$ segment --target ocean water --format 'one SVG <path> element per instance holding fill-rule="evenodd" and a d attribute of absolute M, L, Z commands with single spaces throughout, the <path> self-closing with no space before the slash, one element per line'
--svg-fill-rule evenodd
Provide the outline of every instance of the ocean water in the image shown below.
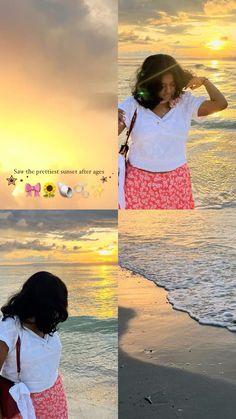
<path fill-rule="evenodd" d="M 198 211 L 120 211 L 119 218 L 119 262 L 122 267 L 139 274 L 167 290 L 167 298 L 174 308 L 186 312 L 201 324 L 220 326 L 236 332 L 236 215 L 235 209 L 228 208 L 223 211 L 214 210 Z"/>
<path fill-rule="evenodd" d="M 193 71 L 196 75 L 208 77 L 225 95 L 229 104 L 228 108 L 222 112 L 217 113 L 208 117 L 204 123 L 198 124 L 193 121 L 187 145 L 187 158 L 190 165 L 195 203 L 197 208 L 213 208 L 236 207 L 236 159 L 235 159 L 236 147 L 236 74 L 234 61 L 198 60 L 183 60 L 179 63 L 184 67 Z M 124 57 L 119 59 L 119 99 L 121 100 L 130 95 L 131 87 L 135 78 L 136 71 L 142 62 L 144 58 Z M 207 95 L 206 88 L 202 87 L 192 92 L 195 95 Z"/>
<path fill-rule="evenodd" d="M 47 270 L 58 276 L 66 283 L 69 293 L 69 319 L 60 326 L 59 332 L 62 344 L 61 370 L 63 381 L 69 404 L 70 418 L 77 418 L 76 407 L 80 408 L 80 401 L 93 407 L 109 409 L 109 418 L 116 418 L 117 402 L 117 302 L 116 298 L 117 292 L 116 269 L 115 265 L 84 265 L 63 264 L 59 265 L 33 265 L 11 266 L 0 266 L 0 304 L 3 305 L 11 294 L 16 292 L 27 278 L 32 274 L 41 270 Z M 101 419 L 108 417 L 101 414 Z"/>

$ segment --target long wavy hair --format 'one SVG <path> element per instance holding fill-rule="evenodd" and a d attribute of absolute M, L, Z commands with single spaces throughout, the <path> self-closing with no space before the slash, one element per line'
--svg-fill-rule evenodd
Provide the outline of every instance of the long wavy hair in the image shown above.
<path fill-rule="evenodd" d="M 68 307 L 68 293 L 67 288 L 63 281 L 56 276 L 48 272 L 42 271 L 34 274 L 23 284 L 22 289 L 8 300 L 7 304 L 2 307 L 1 310 L 3 314 L 3 320 L 9 317 L 18 316 L 22 324 L 29 319 L 33 318 L 38 329 L 45 334 L 50 334 L 55 332 L 59 323 L 65 321 L 68 316 L 67 305 Z"/>
<path fill-rule="evenodd" d="M 162 78 L 164 74 L 172 73 L 175 84 L 175 93 L 174 98 L 180 97 L 184 93 L 183 89 L 194 75 L 188 70 L 183 69 L 175 59 L 171 56 L 163 54 L 155 54 L 146 58 L 142 65 L 138 70 L 134 87 L 132 90 L 132 94 L 139 104 L 146 108 L 152 109 L 159 104 L 161 100 L 159 94 L 162 88 Z"/>

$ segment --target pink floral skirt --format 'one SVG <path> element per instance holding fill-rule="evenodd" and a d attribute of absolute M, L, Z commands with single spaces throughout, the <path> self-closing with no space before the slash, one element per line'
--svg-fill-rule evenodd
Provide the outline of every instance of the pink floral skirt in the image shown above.
<path fill-rule="evenodd" d="M 31 393 L 31 398 L 33 402 L 34 407 L 36 416 L 37 419 L 68 419 L 67 403 L 63 387 L 62 380 L 59 374 L 58 377 L 54 385 L 50 388 L 42 392 L 36 393 Z M 22 417 L 19 413 L 18 415 L 14 416 L 14 419 L 22 419 Z"/>
<path fill-rule="evenodd" d="M 194 202 L 192 192 L 190 173 L 187 163 L 180 167 L 172 171 L 166 172 L 150 172 L 134 167 L 128 162 L 126 168 L 125 191 L 125 195 L 126 209 L 174 209 L 194 209 Z"/>

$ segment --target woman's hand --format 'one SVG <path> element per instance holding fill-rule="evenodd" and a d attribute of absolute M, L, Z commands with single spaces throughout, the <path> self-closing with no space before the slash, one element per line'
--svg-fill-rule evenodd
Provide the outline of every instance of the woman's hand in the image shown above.
<path fill-rule="evenodd" d="M 169 101 L 169 105 L 171 109 L 172 108 L 176 106 L 180 99 L 179 96 L 178 98 L 172 99 Z"/>
<path fill-rule="evenodd" d="M 118 135 L 120 135 L 123 130 L 124 130 L 126 126 L 125 121 L 125 113 L 122 109 L 118 109 Z"/>
<path fill-rule="evenodd" d="M 187 90 L 185 89 L 189 88 L 193 90 L 198 88 L 203 85 L 203 83 L 208 79 L 205 77 L 193 77 L 183 89 L 183 90 Z"/>

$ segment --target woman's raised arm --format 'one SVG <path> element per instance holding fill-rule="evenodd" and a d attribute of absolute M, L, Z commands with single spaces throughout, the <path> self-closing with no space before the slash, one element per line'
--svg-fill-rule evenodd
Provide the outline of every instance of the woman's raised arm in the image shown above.
<path fill-rule="evenodd" d="M 210 99 L 203 102 L 200 106 L 198 110 L 198 116 L 204 116 L 217 112 L 221 111 L 227 108 L 228 104 L 223 94 L 218 90 L 214 84 L 210 82 L 211 81 L 204 77 L 193 77 L 186 86 L 185 89 L 189 87 L 193 90 L 201 86 L 202 85 L 204 85 L 209 95 Z"/>

